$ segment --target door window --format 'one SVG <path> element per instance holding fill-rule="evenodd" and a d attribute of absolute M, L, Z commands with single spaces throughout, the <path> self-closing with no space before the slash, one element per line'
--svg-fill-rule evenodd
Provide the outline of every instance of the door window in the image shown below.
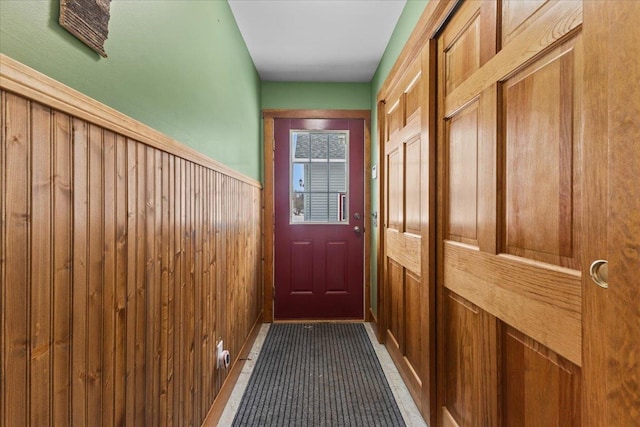
<path fill-rule="evenodd" d="M 291 152 L 290 171 L 290 203 L 290 224 L 303 223 L 348 223 L 348 157 L 349 131 L 307 131 L 291 130 L 290 135 Z"/>

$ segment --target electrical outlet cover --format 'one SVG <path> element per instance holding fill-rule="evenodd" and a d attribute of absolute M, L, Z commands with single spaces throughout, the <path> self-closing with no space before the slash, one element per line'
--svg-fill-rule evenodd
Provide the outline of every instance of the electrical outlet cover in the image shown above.
<path fill-rule="evenodd" d="M 217 343 L 216 348 L 216 355 L 217 367 L 220 368 L 221 366 L 221 359 L 224 347 L 223 342 L 223 340 L 221 340 Z"/>

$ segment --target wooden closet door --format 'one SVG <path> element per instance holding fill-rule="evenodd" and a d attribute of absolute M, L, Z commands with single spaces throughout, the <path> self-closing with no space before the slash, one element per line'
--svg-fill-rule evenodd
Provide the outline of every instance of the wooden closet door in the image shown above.
<path fill-rule="evenodd" d="M 434 284 L 430 274 L 433 234 L 430 230 L 429 211 L 434 195 L 429 175 L 434 170 L 429 166 L 433 158 L 428 138 L 421 125 L 426 122 L 429 112 L 428 103 L 430 51 L 427 46 L 412 62 L 381 108 L 383 127 L 381 135 L 385 174 L 383 180 L 385 198 L 383 220 L 384 243 L 383 260 L 383 277 L 381 285 L 381 322 L 383 326 L 383 339 L 425 420 L 435 420 L 431 399 L 435 402 L 434 351 L 435 343 Z"/>
<path fill-rule="evenodd" d="M 581 233 L 582 197 L 582 90 L 583 57 L 581 1 L 467 1 L 459 9 L 438 38 L 439 89 L 439 202 L 439 285 L 442 314 L 442 418 L 444 425 L 477 426 L 580 426 L 580 407 L 582 351 Z"/>

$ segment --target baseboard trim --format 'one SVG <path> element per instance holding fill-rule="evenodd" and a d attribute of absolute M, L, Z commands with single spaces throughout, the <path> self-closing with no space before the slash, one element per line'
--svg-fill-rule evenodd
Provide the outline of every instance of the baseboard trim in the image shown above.
<path fill-rule="evenodd" d="M 371 308 L 369 308 L 368 313 L 369 321 L 371 324 L 376 336 L 378 343 L 383 344 L 384 342 L 380 334 L 377 316 L 376 315 Z"/>
<path fill-rule="evenodd" d="M 230 398 L 232 392 L 245 364 L 247 358 L 256 339 L 261 326 L 263 323 L 263 312 L 261 312 L 253 326 L 246 340 L 241 349 L 239 354 L 231 368 L 229 375 L 227 376 L 206 417 L 203 422 L 201 427 L 216 427 Z"/>

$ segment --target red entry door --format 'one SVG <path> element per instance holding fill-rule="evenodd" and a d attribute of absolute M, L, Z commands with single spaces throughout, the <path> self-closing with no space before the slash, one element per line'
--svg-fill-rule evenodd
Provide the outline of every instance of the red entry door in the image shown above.
<path fill-rule="evenodd" d="M 363 265 L 364 261 L 364 120 L 358 119 L 341 120 L 309 119 L 276 119 L 274 123 L 275 143 L 274 167 L 275 193 L 275 288 L 274 317 L 278 319 L 362 319 L 364 311 Z"/>

